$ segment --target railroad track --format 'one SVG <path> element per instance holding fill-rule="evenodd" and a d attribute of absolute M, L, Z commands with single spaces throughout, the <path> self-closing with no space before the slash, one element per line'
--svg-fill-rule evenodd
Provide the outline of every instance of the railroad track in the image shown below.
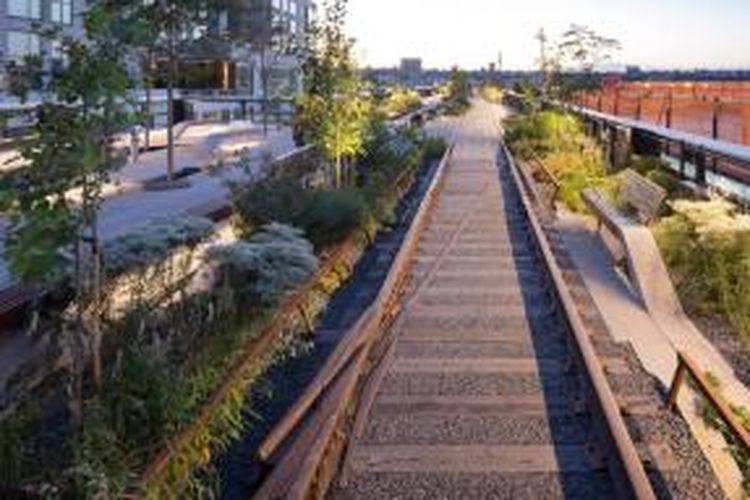
<path fill-rule="evenodd" d="M 435 498 L 656 498 L 645 472 L 546 237 L 528 199 L 521 176 L 504 150 L 498 153 L 496 117 L 487 106 L 474 107 L 460 129 L 451 159 L 441 166 L 377 300 L 344 339 L 308 391 L 260 446 L 259 455 L 272 470 L 255 498 Z"/>

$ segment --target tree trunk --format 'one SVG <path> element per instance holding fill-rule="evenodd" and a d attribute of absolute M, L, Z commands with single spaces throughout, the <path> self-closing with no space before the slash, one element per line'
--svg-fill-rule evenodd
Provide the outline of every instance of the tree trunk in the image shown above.
<path fill-rule="evenodd" d="M 153 126 L 152 105 L 152 77 L 153 55 L 149 50 L 145 78 L 146 104 L 146 116 L 145 139 L 144 143 L 146 151 L 149 151 L 151 147 L 151 131 Z"/>
<path fill-rule="evenodd" d="M 335 161 L 334 185 L 335 188 L 341 188 L 341 180 L 342 160 L 341 155 L 337 155 Z"/>
<path fill-rule="evenodd" d="M 175 34 L 172 28 L 169 34 L 169 49 L 167 79 L 168 122 L 167 129 L 167 146 L 168 150 L 167 159 L 167 177 L 168 181 L 174 180 L 175 166 L 175 152 L 174 129 L 175 120 L 174 109 L 174 84 L 176 69 L 176 56 L 174 52 L 175 48 L 175 44 L 174 40 Z"/>
<path fill-rule="evenodd" d="M 263 94 L 262 98 L 263 132 L 264 137 L 267 137 L 269 124 L 268 123 L 268 72 L 266 60 L 266 49 L 264 46 L 261 50 L 261 70 L 262 90 Z"/>
<path fill-rule="evenodd" d="M 92 313 L 90 339 L 92 362 L 92 379 L 97 394 L 100 394 L 103 388 L 102 363 L 102 354 L 101 350 L 102 344 L 101 310 L 102 298 L 102 264 L 99 240 L 98 217 L 95 208 L 91 214 L 91 253 L 92 293 L 90 306 Z"/>

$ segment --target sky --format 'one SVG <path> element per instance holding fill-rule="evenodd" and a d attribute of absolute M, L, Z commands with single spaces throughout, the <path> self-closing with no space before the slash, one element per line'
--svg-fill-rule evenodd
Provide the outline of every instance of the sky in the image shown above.
<path fill-rule="evenodd" d="M 421 57 L 426 67 L 446 68 L 456 65 L 469 69 L 485 67 L 503 52 L 503 69 L 531 69 L 538 63 L 539 45 L 534 36 L 542 27 L 553 41 L 572 23 L 588 26 L 601 34 L 618 39 L 624 48 L 614 57 L 617 64 L 636 65 L 649 69 L 741 68 L 750 70 L 750 0 L 433 0 L 349 0 L 348 30 L 357 41 L 357 54 L 361 64 L 376 67 L 396 66 L 402 57 Z"/>

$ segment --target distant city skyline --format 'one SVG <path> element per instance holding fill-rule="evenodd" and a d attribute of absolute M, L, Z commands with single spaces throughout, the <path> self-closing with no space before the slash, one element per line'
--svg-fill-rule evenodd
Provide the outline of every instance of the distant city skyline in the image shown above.
<path fill-rule="evenodd" d="M 750 5 L 747 0 L 635 0 L 614 3 L 597 0 L 527 0 L 513 3 L 494 0 L 433 0 L 428 3 L 423 0 L 350 0 L 349 31 L 357 40 L 357 53 L 362 65 L 376 67 L 394 67 L 405 57 L 423 58 L 425 68 L 446 68 L 456 65 L 469 69 L 477 69 L 497 61 L 499 51 L 503 52 L 503 68 L 510 70 L 528 70 L 537 67 L 539 47 L 534 35 L 543 27 L 552 42 L 572 23 L 586 25 L 604 35 L 616 38 L 622 42 L 623 48 L 611 63 L 620 66 L 636 65 L 646 69 L 750 69 Z"/>

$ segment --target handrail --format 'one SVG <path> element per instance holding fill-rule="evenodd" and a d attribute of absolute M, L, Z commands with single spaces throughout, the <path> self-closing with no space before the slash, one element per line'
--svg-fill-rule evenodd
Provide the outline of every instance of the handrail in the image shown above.
<path fill-rule="evenodd" d="M 536 239 L 564 310 L 591 382 L 621 464 L 633 494 L 639 500 L 655 500 L 656 496 L 628 431 L 615 396 L 607 381 L 605 372 L 596 354 L 587 329 L 584 324 L 542 227 L 536 216 L 526 191 L 530 179 L 522 178 L 518 168 L 506 146 L 502 143 L 502 148 L 517 186 Z"/>
<path fill-rule="evenodd" d="M 408 275 L 414 254 L 417 250 L 420 237 L 443 180 L 445 171 L 453 151 L 454 141 L 452 141 L 435 173 L 395 259 L 374 301 L 353 327 L 348 330 L 337 348 L 305 392 L 260 445 L 257 454 L 260 459 L 267 462 L 271 457 L 299 426 L 318 402 L 340 382 L 344 369 L 352 364 L 352 359 L 356 357 L 354 365 L 361 370 L 356 373 L 355 382 L 366 365 L 365 361 L 373 344 L 377 333 L 388 320 L 388 314 L 401 292 L 401 286 L 405 281 L 403 277 Z M 297 451 L 299 441 L 294 442 L 274 470 L 278 477 L 270 477 L 261 488 L 255 498 L 259 499 L 274 498 L 275 486 L 283 482 L 288 491 L 287 498 L 303 498 L 315 477 L 315 470 L 322 459 L 321 449 L 326 445 L 318 438 L 309 451 Z M 345 391 L 333 409 L 326 405 L 326 411 L 338 415 L 349 403 L 355 391 Z M 327 441 L 332 432 L 330 419 L 324 419 L 319 430 L 323 441 Z M 296 465 L 297 470 L 293 479 L 283 473 Z M 317 412 L 312 420 L 319 420 Z M 351 373 L 345 376 L 350 379 Z M 350 382 L 344 385 L 350 387 Z"/>
<path fill-rule="evenodd" d="M 425 220 L 426 212 L 434 197 L 448 160 L 453 152 L 453 144 L 447 150 L 410 228 L 386 278 L 373 304 L 346 333 L 321 370 L 299 399 L 266 437 L 257 450 L 258 459 L 267 461 L 296 427 L 356 352 L 368 339 L 369 326 L 375 318 L 379 322 L 386 308 L 389 297 L 404 273 L 408 271 L 408 264 L 412 253 L 416 248 L 418 238 Z"/>
<path fill-rule="evenodd" d="M 746 452 L 750 452 L 750 432 L 735 414 L 731 406 L 720 393 L 717 387 L 710 383 L 709 379 L 697 363 L 686 352 L 678 352 L 678 365 L 671 385 L 667 402 L 667 410 L 675 411 L 680 390 L 684 383 L 686 375 L 690 375 L 700 392 L 716 410 L 733 435 Z"/>
<path fill-rule="evenodd" d="M 741 145 L 671 128 L 651 124 L 647 122 L 596 111 L 580 106 L 566 103 L 552 102 L 551 104 L 591 118 L 605 121 L 612 124 L 651 134 L 673 143 L 684 144 L 702 152 L 731 161 L 739 162 L 743 168 L 750 170 L 750 146 Z"/>

